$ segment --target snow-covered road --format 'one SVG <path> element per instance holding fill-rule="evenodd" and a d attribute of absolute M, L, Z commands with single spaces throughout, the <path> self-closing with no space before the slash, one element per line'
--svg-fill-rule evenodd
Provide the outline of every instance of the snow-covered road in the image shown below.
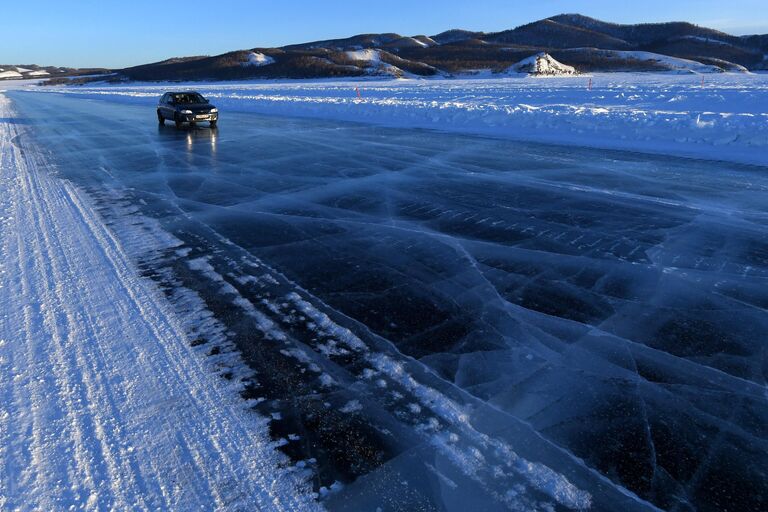
<path fill-rule="evenodd" d="M 0 510 L 8 510 L 188 510 L 312 510 L 318 507 L 296 476 L 279 467 L 281 459 L 267 435 L 264 423 L 223 388 L 222 380 L 206 370 L 200 356 L 194 353 L 181 325 L 150 281 L 140 277 L 119 244 L 85 199 L 72 185 L 52 177 L 46 161 L 35 148 L 17 146 L 19 126 L 8 99 L 0 94 L 0 309 Z"/>

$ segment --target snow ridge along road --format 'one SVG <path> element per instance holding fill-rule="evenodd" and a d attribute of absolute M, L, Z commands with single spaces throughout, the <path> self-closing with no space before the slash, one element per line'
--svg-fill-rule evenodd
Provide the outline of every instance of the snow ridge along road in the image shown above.
<path fill-rule="evenodd" d="M 71 508 L 90 510 L 209 510 L 213 509 L 312 510 L 320 508 L 303 482 L 287 468 L 268 436 L 265 420 L 244 409 L 237 396 L 231 396 L 190 345 L 180 323 L 152 282 L 139 276 L 123 249 L 82 195 L 72 185 L 50 175 L 51 168 L 36 149 L 18 146 L 19 131 L 9 99 L 0 94 L 0 306 L 0 510 L 61 510 Z"/>

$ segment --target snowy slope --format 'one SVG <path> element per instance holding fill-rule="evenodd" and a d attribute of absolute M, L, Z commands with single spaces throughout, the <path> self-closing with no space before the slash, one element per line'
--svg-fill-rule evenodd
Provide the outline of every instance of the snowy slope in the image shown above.
<path fill-rule="evenodd" d="M 404 75 L 403 70 L 382 60 L 381 50 L 364 49 L 364 50 L 349 51 L 345 52 L 346 56 L 351 60 L 361 62 L 366 64 L 366 72 L 371 75 L 387 75 L 396 77 L 400 77 Z"/>
<path fill-rule="evenodd" d="M 13 79 L 22 78 L 22 74 L 18 72 L 11 70 L 7 70 L 3 71 L 0 71 L 0 79 Z"/>
<path fill-rule="evenodd" d="M 696 61 L 643 51 L 591 50 L 595 56 L 598 56 L 608 61 L 615 61 L 626 62 L 628 68 L 631 61 L 640 62 L 646 62 L 660 67 L 671 73 L 702 73 L 706 74 L 715 73 L 721 73 L 724 71 L 717 66 L 704 64 Z M 576 49 L 572 51 L 582 51 L 586 49 Z"/>
<path fill-rule="evenodd" d="M 351 51 L 345 52 L 348 58 L 353 60 L 367 62 L 371 64 L 377 64 L 381 62 L 380 50 L 367 49 L 365 50 L 361 50 Z"/>
<path fill-rule="evenodd" d="M 15 123 L 0 123 L 0 263 L 0 299 L 3 315 L 0 325 L 0 478 L 0 510 L 207 510 L 220 509 L 313 510 L 317 507 L 297 479 L 277 466 L 281 463 L 260 419 L 241 408 L 193 350 L 178 319 L 170 311 L 159 291 L 138 275 L 121 246 L 80 193 L 69 184 L 52 177 L 47 163 L 34 147 L 18 147 L 19 133 Z M 7 99 L 0 94 L 0 119 L 14 118 Z"/>

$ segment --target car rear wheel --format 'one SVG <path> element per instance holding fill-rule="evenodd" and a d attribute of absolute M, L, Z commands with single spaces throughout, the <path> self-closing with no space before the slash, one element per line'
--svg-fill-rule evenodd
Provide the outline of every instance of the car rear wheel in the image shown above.
<path fill-rule="evenodd" d="M 164 125 L 164 122 L 165 120 L 160 111 L 158 109 L 157 113 L 158 121 L 160 125 Z"/>

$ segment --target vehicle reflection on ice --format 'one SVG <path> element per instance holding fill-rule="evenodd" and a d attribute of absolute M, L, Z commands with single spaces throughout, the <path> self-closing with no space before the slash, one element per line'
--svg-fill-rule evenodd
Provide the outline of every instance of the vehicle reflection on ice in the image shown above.
<path fill-rule="evenodd" d="M 214 128 L 198 126 L 191 126 L 179 128 L 161 125 L 158 128 L 159 135 L 170 140 L 183 141 L 188 152 L 191 152 L 196 149 L 204 151 L 206 148 L 210 148 L 211 154 L 215 155 L 217 148 L 218 128 Z"/>

